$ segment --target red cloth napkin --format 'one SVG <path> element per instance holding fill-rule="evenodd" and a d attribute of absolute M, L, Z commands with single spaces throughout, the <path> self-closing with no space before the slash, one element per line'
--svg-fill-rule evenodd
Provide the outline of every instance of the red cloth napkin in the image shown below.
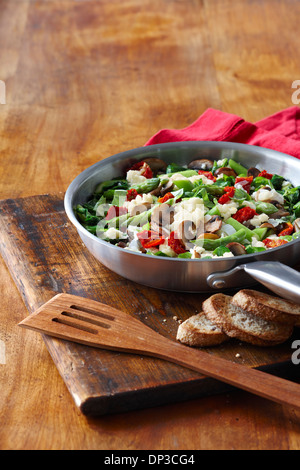
<path fill-rule="evenodd" d="M 182 129 L 163 129 L 156 133 L 145 145 L 149 145 L 162 143 L 184 141 L 222 141 L 242 143 L 264 147 L 282 152 L 293 156 L 300 159 L 300 107 L 292 106 L 253 124 L 236 115 L 209 108 L 194 122 L 189 126 Z"/>

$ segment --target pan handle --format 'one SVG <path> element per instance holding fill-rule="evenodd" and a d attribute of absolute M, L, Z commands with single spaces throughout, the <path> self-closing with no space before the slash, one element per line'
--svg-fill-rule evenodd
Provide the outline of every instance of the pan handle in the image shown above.
<path fill-rule="evenodd" d="M 232 280 L 236 275 L 239 276 L 241 275 L 240 271 L 242 270 L 254 279 L 278 295 L 300 305 L 300 273 L 288 266 L 276 261 L 256 261 L 249 263 L 243 264 L 236 267 L 229 271 L 214 273 L 208 276 L 207 281 L 210 286 L 216 289 L 233 288 Z"/>

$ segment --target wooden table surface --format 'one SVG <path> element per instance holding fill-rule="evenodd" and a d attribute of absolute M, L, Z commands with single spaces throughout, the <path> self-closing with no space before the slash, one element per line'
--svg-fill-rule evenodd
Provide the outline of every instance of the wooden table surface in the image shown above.
<path fill-rule="evenodd" d="M 6 104 L 0 104 L 0 198 L 5 199 L 65 191 L 71 180 L 84 169 L 99 160 L 124 150 L 141 146 L 160 128 L 184 128 L 210 107 L 237 114 L 253 122 L 292 105 L 292 81 L 299 79 L 299 30 L 300 2 L 296 0 L 70 0 L 36 1 L 32 0 L 0 0 L 0 78 L 6 84 Z M 5 360 L 0 366 L 0 449 L 177 450 L 218 449 L 300 449 L 299 416 L 295 411 L 240 391 L 157 408 L 91 419 L 83 416 L 76 408 L 40 336 L 30 334 L 15 325 L 28 314 L 20 295 L 2 259 L 0 265 L 1 326 L 0 339 L 5 348 Z"/>

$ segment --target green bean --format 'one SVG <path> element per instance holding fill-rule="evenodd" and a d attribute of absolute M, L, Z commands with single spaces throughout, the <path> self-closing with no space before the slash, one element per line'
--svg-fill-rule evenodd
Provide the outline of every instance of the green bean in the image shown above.
<path fill-rule="evenodd" d="M 174 182 L 175 186 L 179 188 L 179 189 L 183 189 L 185 191 L 192 191 L 194 188 L 194 186 L 192 182 L 187 179 L 182 179 L 184 180 L 175 180 Z"/>
<path fill-rule="evenodd" d="M 179 174 L 187 178 L 198 175 L 197 171 L 193 170 L 182 170 L 184 171 L 179 171 L 171 173 L 168 174 L 168 178 L 169 177 L 175 174 Z"/>
<path fill-rule="evenodd" d="M 250 241 L 251 241 L 254 235 L 252 230 L 245 226 L 241 223 L 231 217 L 227 219 L 226 223 L 227 223 L 233 227 L 236 230 L 244 229 L 246 238 Z"/>
<path fill-rule="evenodd" d="M 229 166 L 235 171 L 237 175 L 246 176 L 247 176 L 247 172 L 248 170 L 243 166 L 235 161 L 231 159 L 229 159 Z"/>
<path fill-rule="evenodd" d="M 264 227 L 263 228 L 257 227 L 259 228 L 256 228 L 252 230 L 253 234 L 255 234 L 259 240 L 263 240 L 265 237 L 268 231 L 268 228 Z"/>
<path fill-rule="evenodd" d="M 112 201 L 112 205 L 117 206 L 122 206 L 126 200 L 127 196 L 127 190 L 121 189 L 116 189 L 114 192 L 114 196 Z"/>
<path fill-rule="evenodd" d="M 246 233 L 246 238 L 251 242 L 254 236 L 260 240 L 264 238 L 266 234 L 268 229 L 264 227 L 262 228 L 259 227 L 252 230 L 251 230 L 247 227 L 233 218 L 229 218 L 226 222 L 231 225 L 231 226 L 237 230 L 244 229 Z"/>
<path fill-rule="evenodd" d="M 256 204 L 256 212 L 258 213 L 262 213 L 271 214 L 278 211 L 278 208 L 274 205 L 270 203 L 262 202 L 260 202 Z"/>
<path fill-rule="evenodd" d="M 127 213 L 120 216 L 117 216 L 113 218 L 106 222 L 108 227 L 113 227 L 118 228 L 124 224 L 127 220 L 129 218 L 129 214 Z"/>
<path fill-rule="evenodd" d="M 134 189 L 139 193 L 147 193 L 157 188 L 161 181 L 160 178 L 149 178 L 151 179 L 147 179 L 141 183 L 134 185 L 133 185 L 130 187 Z"/>
<path fill-rule="evenodd" d="M 152 208 L 148 210 L 140 213 L 134 216 L 130 217 L 120 223 L 120 228 L 130 226 L 128 225 L 141 226 L 141 227 L 149 221 L 153 208 Z"/>
<path fill-rule="evenodd" d="M 224 188 L 220 186 L 210 185 L 206 185 L 204 186 L 203 186 L 209 194 L 214 195 L 218 197 L 224 194 Z"/>
<path fill-rule="evenodd" d="M 217 209 L 217 205 L 216 204 L 213 208 L 208 211 L 208 214 L 211 215 L 218 215 L 220 216 L 221 214 L 218 208 Z"/>
<path fill-rule="evenodd" d="M 204 249 L 209 251 L 213 251 L 218 247 L 222 245 L 225 246 L 229 243 L 234 242 L 242 243 L 245 240 L 246 232 L 244 228 L 239 230 L 233 234 L 225 237 L 221 237 L 217 239 L 198 239 L 192 242 L 197 246 L 203 246 Z"/>

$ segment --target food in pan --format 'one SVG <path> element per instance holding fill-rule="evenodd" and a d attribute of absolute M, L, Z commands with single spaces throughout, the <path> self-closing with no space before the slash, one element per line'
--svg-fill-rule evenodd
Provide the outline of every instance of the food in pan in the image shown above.
<path fill-rule="evenodd" d="M 276 248 L 300 237 L 300 186 L 295 187 L 281 175 L 273 174 L 264 168 L 246 168 L 232 159 L 213 160 L 203 159 L 195 160 L 185 166 L 174 164 L 168 164 L 157 158 L 147 158 L 127 168 L 126 175 L 99 183 L 89 201 L 77 205 L 74 209 L 76 216 L 86 230 L 105 241 L 125 249 L 153 256 L 193 259 L 206 259 L 244 255 Z"/>

